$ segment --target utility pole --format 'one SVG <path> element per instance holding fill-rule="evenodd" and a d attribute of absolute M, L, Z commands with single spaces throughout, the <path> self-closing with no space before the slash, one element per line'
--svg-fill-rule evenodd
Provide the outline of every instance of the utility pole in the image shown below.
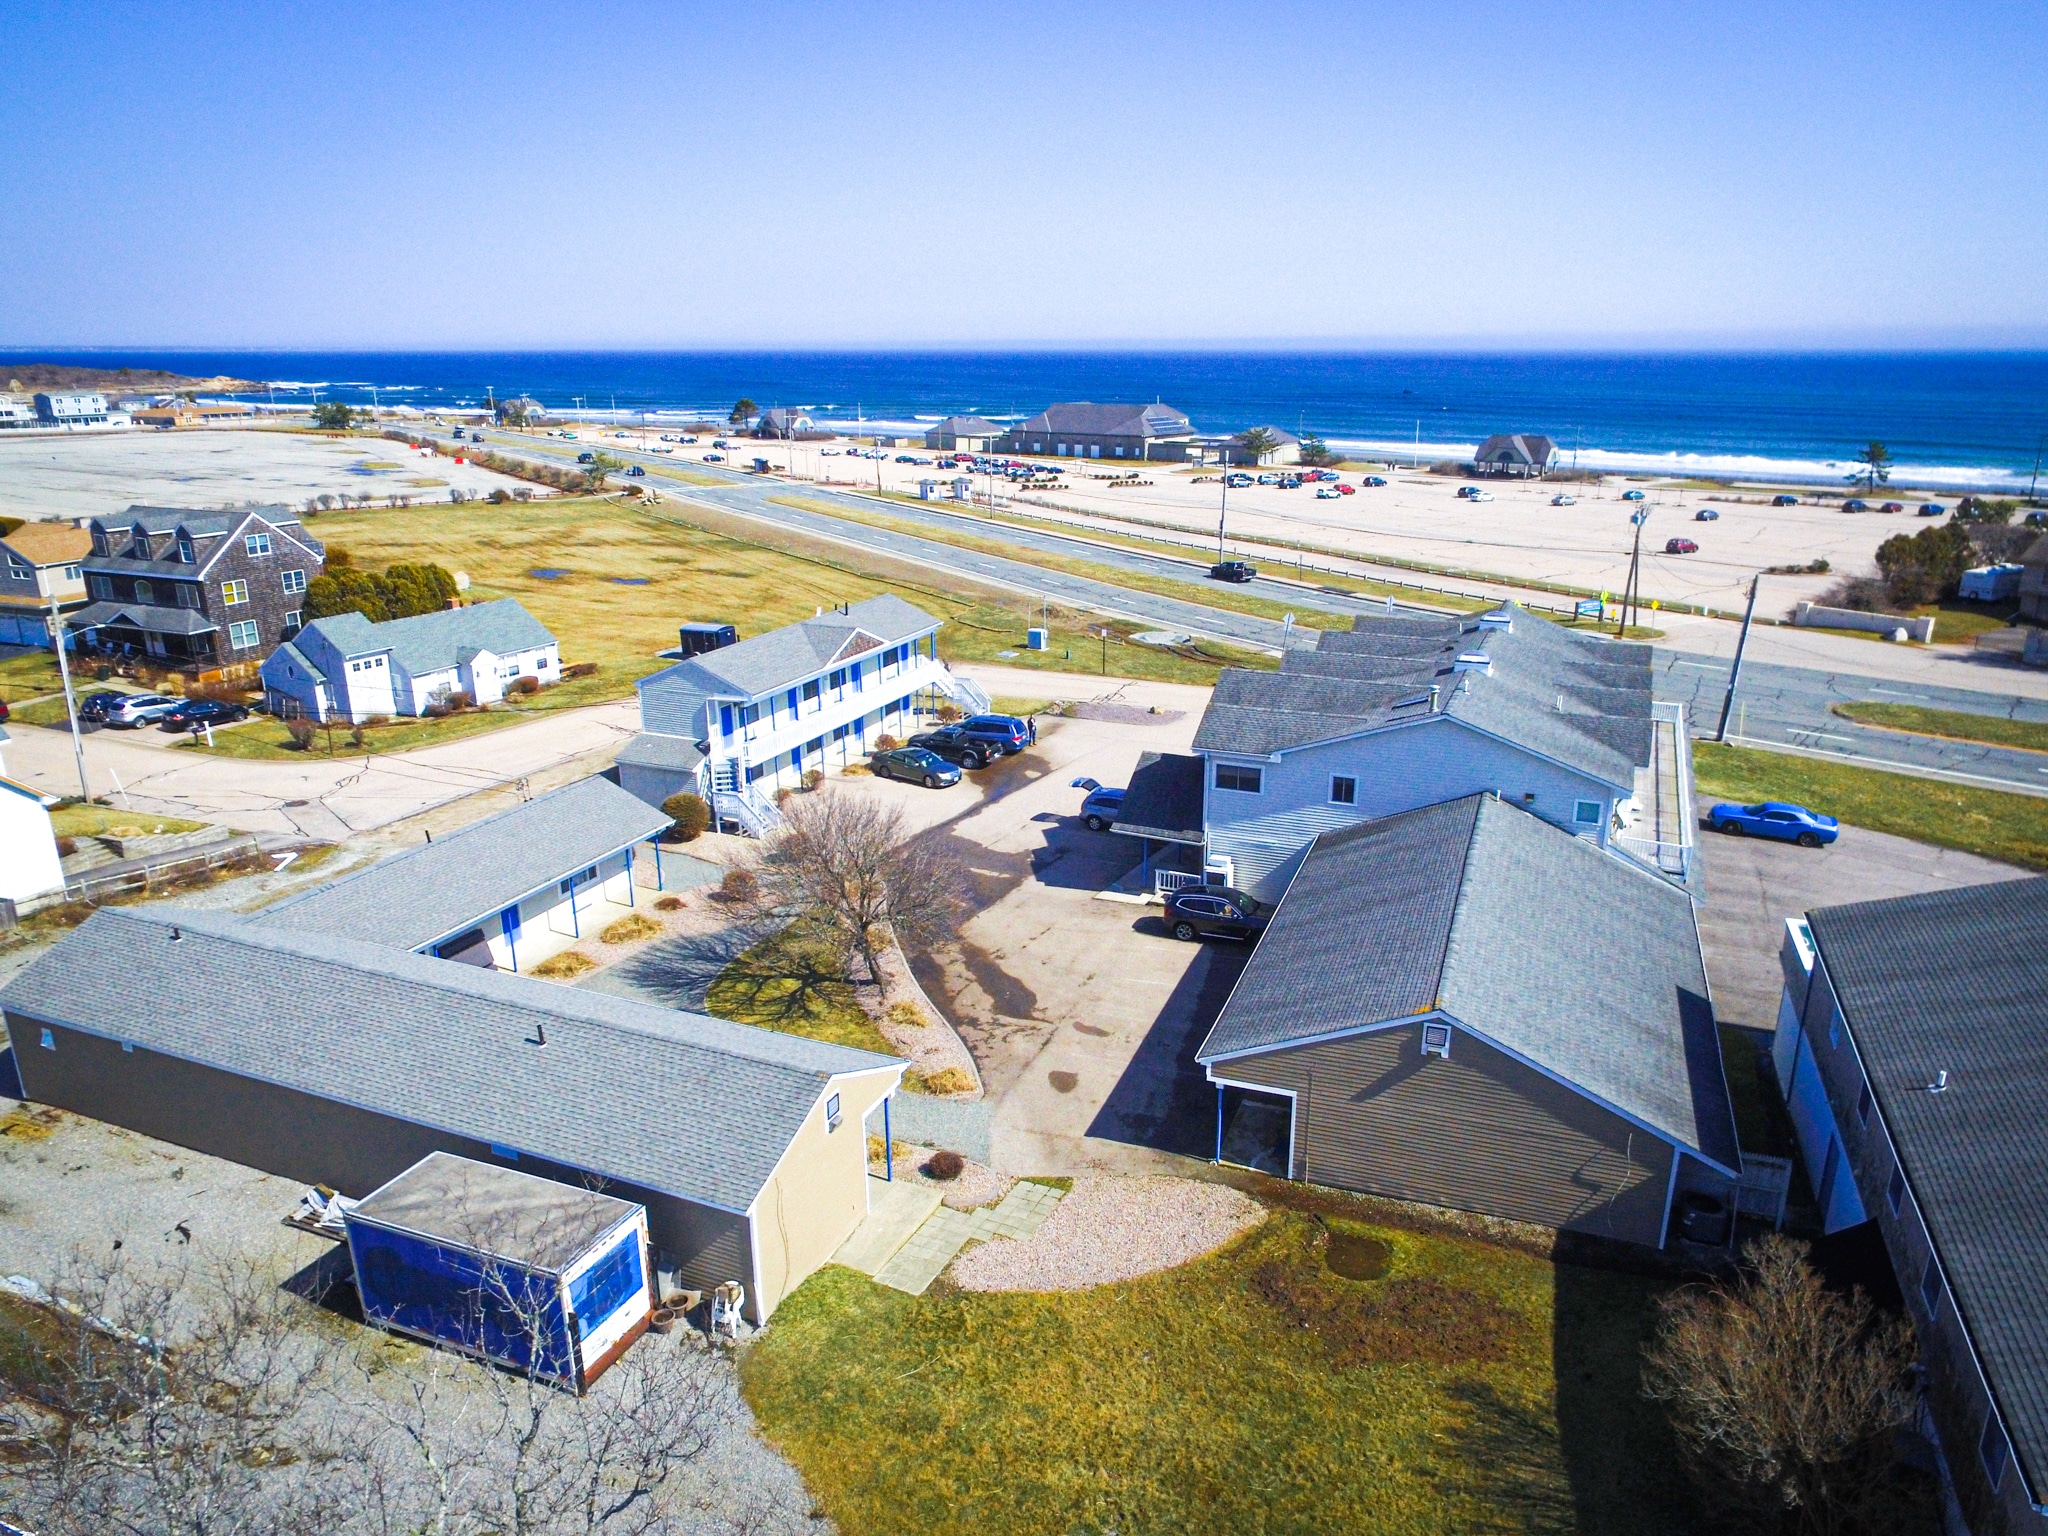
<path fill-rule="evenodd" d="M 90 803 L 92 799 L 83 750 L 65 644 L 65 628 L 61 616 L 54 580 L 51 595 L 50 634 L 57 653 L 83 801 Z"/>
<path fill-rule="evenodd" d="M 2037 452 L 2032 474 L 2030 478 L 2029 495 L 2028 499 L 2032 503 L 2036 498 L 2036 489 L 2040 473 L 2044 446 L 2048 446 L 2048 435 L 2037 436 Z"/>
<path fill-rule="evenodd" d="M 1736 696 L 1746 643 L 1749 635 L 1760 584 L 1760 575 L 1753 576 L 1743 623 L 1715 738 L 1717 742 L 1726 742 L 1729 719 Z"/>
<path fill-rule="evenodd" d="M 1622 638 L 1628 625 L 1631 605 L 1636 599 L 1639 571 L 1641 532 L 1650 510 L 1645 507 L 1631 514 L 1631 520 L 1634 526 L 1634 542 L 1630 565 L 1624 590 L 1620 620 L 1616 633 L 1616 639 Z"/>
<path fill-rule="evenodd" d="M 1222 478 L 1222 499 L 1219 514 L 1218 539 L 1218 565 L 1224 562 L 1225 521 L 1227 516 L 1227 496 L 1230 468 L 1226 451 L 1224 462 L 1224 472 Z"/>

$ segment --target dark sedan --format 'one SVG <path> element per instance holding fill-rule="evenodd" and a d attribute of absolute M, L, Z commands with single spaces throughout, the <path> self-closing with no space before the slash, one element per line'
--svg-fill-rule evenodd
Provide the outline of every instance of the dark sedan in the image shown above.
<path fill-rule="evenodd" d="M 1192 886 L 1172 893 L 1165 902 L 1165 924 L 1174 938 L 1188 942 L 1205 937 L 1223 937 L 1244 940 L 1256 939 L 1268 924 L 1273 908 L 1238 890 L 1222 886 Z"/>
<path fill-rule="evenodd" d="M 962 771 L 930 750 L 916 746 L 909 746 L 875 754 L 870 760 L 870 770 L 876 777 L 897 779 L 920 783 L 928 789 L 957 785 L 962 779 Z"/>
<path fill-rule="evenodd" d="M 160 719 L 160 727 L 166 731 L 197 731 L 205 727 L 231 724 L 248 718 L 250 712 L 246 705 L 202 698 L 187 700 Z"/>
<path fill-rule="evenodd" d="M 1839 828 L 1836 818 L 1815 812 L 1801 805 L 1777 802 L 1766 802 L 1748 806 L 1727 803 L 1715 805 L 1709 813 L 1709 826 L 1714 831 L 1736 836 L 1753 835 L 1794 842 L 1804 847 L 1817 848 L 1837 840 Z"/>

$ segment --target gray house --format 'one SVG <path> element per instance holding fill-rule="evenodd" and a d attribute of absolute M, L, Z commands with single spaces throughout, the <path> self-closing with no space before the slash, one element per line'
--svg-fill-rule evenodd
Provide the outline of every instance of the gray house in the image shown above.
<path fill-rule="evenodd" d="M 358 722 L 377 716 L 417 716 L 437 701 L 462 692 L 478 705 L 499 701 L 518 678 L 531 677 L 544 686 L 561 680 L 559 648 L 554 636 L 514 598 L 374 623 L 357 611 L 314 620 L 270 654 L 260 670 L 268 709 L 275 715 L 324 721 L 332 717 Z"/>
<path fill-rule="evenodd" d="M 814 431 L 814 420 L 806 414 L 793 409 L 776 407 L 762 412 L 754 426 L 752 435 L 757 438 L 789 439 Z"/>
<path fill-rule="evenodd" d="M 1742 1166 L 1691 902 L 1685 891 L 1491 794 L 1473 795 L 1318 836 L 1197 1057 L 1218 1090 L 1217 1158 L 1308 1181 L 1661 1248 L 1677 1194 L 1695 1187 L 1724 1197 Z"/>
<path fill-rule="evenodd" d="M 1204 822 L 1208 858 L 1223 861 L 1224 882 L 1275 900 L 1316 834 L 1474 792 L 1494 791 L 1553 823 L 1682 882 L 1693 870 L 1690 748 L 1683 707 L 1653 701 L 1650 647 L 1616 644 L 1580 635 L 1509 604 L 1476 618 L 1395 613 L 1359 617 L 1350 632 L 1324 632 L 1314 649 L 1289 649 L 1278 672 L 1230 670 L 1222 672 L 1192 746 L 1205 763 Z"/>
<path fill-rule="evenodd" d="M 869 1184 L 863 1121 L 873 1112 L 879 1134 L 905 1063 L 893 1058 L 327 934 L 249 923 L 221 913 L 161 907 L 104 909 L 0 989 L 0 1004 L 28 1098 L 214 1156 L 362 1199 L 435 1151 L 591 1188 L 645 1207 L 660 1272 L 689 1289 L 741 1280 L 757 1322 L 834 1253 L 866 1216 Z M 134 984 L 158 968 L 179 978 L 173 990 Z"/>
<path fill-rule="evenodd" d="M 1001 452 L 1069 457 L 1156 460 L 1184 460 L 1196 438 L 1186 413 L 1161 404 L 1135 405 L 1069 402 L 1053 404 L 1002 436 L 999 445 Z"/>
<path fill-rule="evenodd" d="M 1783 958 L 1786 987 L 1774 1049 L 1778 1073 L 1828 1231 L 1875 1221 L 1907 1306 L 1927 1371 L 1925 1393 L 1947 1477 L 1970 1529 L 1979 1533 L 2048 1531 L 2048 1204 L 2048 1038 L 2040 1024 L 2048 990 L 2048 880 L 2028 879 L 1815 910 L 1789 923 Z"/>
<path fill-rule="evenodd" d="M 1003 428 L 979 416 L 948 416 L 926 432 L 925 445 L 930 450 L 980 453 L 993 451 L 1003 434 Z"/>
<path fill-rule="evenodd" d="M 1475 454 L 1474 467 L 1476 473 L 1525 477 L 1541 477 L 1552 465 L 1556 456 L 1556 446 L 1549 437 L 1535 434 L 1495 434 L 1486 439 Z"/>

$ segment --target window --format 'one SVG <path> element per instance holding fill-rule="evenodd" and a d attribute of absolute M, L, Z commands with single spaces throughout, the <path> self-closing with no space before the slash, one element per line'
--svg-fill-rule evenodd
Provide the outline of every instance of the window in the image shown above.
<path fill-rule="evenodd" d="M 114 595 L 112 582 L 107 576 L 94 574 L 88 577 L 88 587 L 91 596 L 99 600 L 112 600 Z"/>
<path fill-rule="evenodd" d="M 92 531 L 92 549 L 94 554 L 103 557 L 110 554 L 110 546 L 106 532 L 103 528 L 95 526 Z"/>
<path fill-rule="evenodd" d="M 185 609 L 198 610 L 201 606 L 200 594 L 195 584 L 180 582 L 173 587 L 173 594 L 177 606 Z"/>
<path fill-rule="evenodd" d="M 1424 1056 L 1434 1055 L 1446 1060 L 1450 1059 L 1452 1032 L 1451 1025 L 1442 1023 L 1425 1023 L 1422 1029 L 1421 1052 Z"/>
<path fill-rule="evenodd" d="M 534 665 L 535 671 L 547 670 L 549 663 L 547 657 L 543 656 L 536 659 Z M 758 706 L 749 706 L 756 718 L 758 715 Z"/>
<path fill-rule="evenodd" d="M 1939 1307 L 1945 1288 L 1937 1259 L 1930 1253 L 1919 1290 L 1926 1311 L 1931 1319 L 1937 1316 Z"/>
<path fill-rule="evenodd" d="M 803 684 L 802 689 L 802 697 L 805 702 L 817 701 L 821 695 L 821 686 L 818 680 L 814 679 Z"/>
<path fill-rule="evenodd" d="M 154 600 L 154 593 L 153 584 L 147 580 L 138 580 L 134 584 L 135 601 L 142 604 L 152 604 Z"/>
<path fill-rule="evenodd" d="M 1601 801 L 1580 799 L 1575 801 L 1574 810 L 1574 823 L 1581 827 L 1597 827 L 1601 820 Z"/>
<path fill-rule="evenodd" d="M 825 1108 L 825 1113 L 828 1130 L 836 1130 L 841 1120 L 841 1102 L 839 1094 L 835 1093 L 828 1097 Z"/>
<path fill-rule="evenodd" d="M 55 1046 L 53 1031 L 47 1027 L 40 1030 L 40 1047 L 54 1052 Z"/>
<path fill-rule="evenodd" d="M 18 561 L 10 560 L 9 569 L 9 574 L 12 579 L 20 581 L 29 581 L 32 577 L 32 568 Z"/>
<path fill-rule="evenodd" d="M 750 728 L 758 722 L 759 716 L 759 705 L 749 704 L 741 707 L 739 711 L 739 723 L 742 728 Z M 545 663 L 543 659 L 537 666 L 544 667 Z"/>
<path fill-rule="evenodd" d="M 62 571 L 63 579 L 74 582 L 80 578 L 81 568 L 78 564 L 68 564 L 63 567 Z"/>
<path fill-rule="evenodd" d="M 248 556 L 255 557 L 269 556 L 272 552 L 272 543 L 270 534 L 266 532 L 245 535 L 245 549 Z"/>
<path fill-rule="evenodd" d="M 1262 782 L 1262 770 L 1256 767 L 1218 763 L 1214 772 L 1214 784 L 1216 789 L 1256 794 L 1261 792 Z"/>
<path fill-rule="evenodd" d="M 838 669 L 831 672 L 828 680 L 829 686 L 835 689 L 843 688 L 846 684 L 846 669 Z"/>
<path fill-rule="evenodd" d="M 288 595 L 302 593 L 306 590 L 307 578 L 304 570 L 287 570 L 281 573 L 282 591 Z"/>
<path fill-rule="evenodd" d="M 1865 1081 L 1860 1091 L 1857 1108 L 1858 1125 L 1867 1125 L 1874 1101 L 1870 1085 Z"/>
<path fill-rule="evenodd" d="M 1330 803 L 1349 806 L 1356 805 L 1357 780 L 1350 776 L 1333 776 L 1331 780 L 1330 795 Z"/>
<path fill-rule="evenodd" d="M 301 610 L 290 610 L 283 617 L 283 632 L 284 638 L 288 639 L 292 637 L 302 629 Z"/>
<path fill-rule="evenodd" d="M 229 624 L 229 636 L 231 648 L 239 650 L 254 648 L 259 645 L 259 627 L 256 621 L 241 621 Z"/>
<path fill-rule="evenodd" d="M 560 894 L 571 895 L 582 885 L 594 881 L 597 877 L 597 868 L 593 865 L 580 872 L 573 874 L 559 882 Z"/>
<path fill-rule="evenodd" d="M 244 604 L 249 601 L 248 585 L 246 580 L 236 579 L 227 581 L 222 584 L 223 601 L 226 606 L 234 606 Z"/>
<path fill-rule="evenodd" d="M 194 547 L 188 535 L 181 532 L 178 536 L 176 544 L 178 558 L 182 563 L 191 564 L 197 563 Z"/>
<path fill-rule="evenodd" d="M 1988 1409 L 1984 1430 L 1979 1443 L 1980 1458 L 1994 1493 L 2001 1484 L 2009 1451 L 2009 1441 L 1999 1422 L 1996 1409 Z"/>
<path fill-rule="evenodd" d="M 1898 1217 L 1901 1213 L 1906 1190 L 1906 1185 L 1902 1168 L 1895 1168 L 1887 1187 L 1887 1203 L 1893 1216 Z"/>

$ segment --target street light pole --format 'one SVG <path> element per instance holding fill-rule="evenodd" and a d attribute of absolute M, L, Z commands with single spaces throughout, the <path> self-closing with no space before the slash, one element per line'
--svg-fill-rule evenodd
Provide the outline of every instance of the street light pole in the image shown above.
<path fill-rule="evenodd" d="M 1729 720 L 1736 696 L 1746 643 L 1749 636 L 1760 585 L 1760 575 L 1753 576 L 1743 623 L 1715 738 L 1717 742 L 1726 742 Z"/>
<path fill-rule="evenodd" d="M 1616 639 L 1622 638 L 1628 625 L 1631 604 L 1634 600 L 1638 581 L 1641 535 L 1643 526 L 1648 517 L 1648 508 L 1644 507 L 1631 515 L 1631 520 L 1634 525 L 1634 542 L 1629 570 L 1624 590 L 1620 619 L 1616 633 Z"/>
<path fill-rule="evenodd" d="M 1227 517 L 1227 495 L 1229 480 L 1229 466 L 1226 451 L 1222 481 L 1222 496 L 1219 514 L 1218 537 L 1218 564 L 1223 563 L 1225 556 L 1224 552 L 1225 542 L 1225 521 Z"/>
<path fill-rule="evenodd" d="M 58 593 L 52 590 L 51 597 L 50 635 L 57 654 L 83 800 L 89 803 L 92 798 L 90 790 L 65 646 L 65 628 L 60 613 Z"/>

